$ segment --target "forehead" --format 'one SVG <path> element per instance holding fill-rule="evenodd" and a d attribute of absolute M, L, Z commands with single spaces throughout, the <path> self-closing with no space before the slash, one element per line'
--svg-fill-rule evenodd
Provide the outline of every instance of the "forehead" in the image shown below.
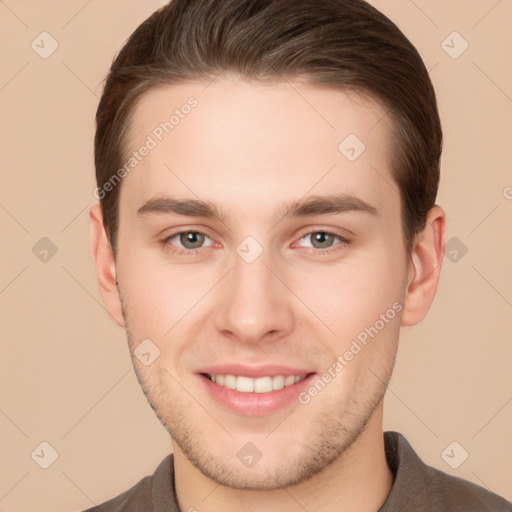
<path fill-rule="evenodd" d="M 338 191 L 356 195 L 373 204 L 397 201 L 397 191 L 390 173 L 390 126 L 384 110 L 377 101 L 365 96 L 331 88 L 314 86 L 297 81 L 266 84 L 223 78 L 210 82 L 190 82 L 158 87 L 145 94 L 134 109 L 129 132 L 127 159 L 144 146 L 151 147 L 125 176 L 121 196 L 121 212 L 124 205 L 133 210 L 152 197 L 165 194 L 199 198 L 221 203 L 229 210 L 231 206 L 247 213 L 256 206 L 261 210 L 275 205 L 278 199 L 298 199 L 309 192 L 317 194 Z"/>

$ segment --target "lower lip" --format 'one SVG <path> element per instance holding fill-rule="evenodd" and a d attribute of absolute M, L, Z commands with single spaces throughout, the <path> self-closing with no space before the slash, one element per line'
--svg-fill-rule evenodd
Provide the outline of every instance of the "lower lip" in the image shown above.
<path fill-rule="evenodd" d="M 297 397 L 299 393 L 308 387 L 315 374 L 310 374 L 300 381 L 294 384 L 281 389 L 265 393 L 245 392 L 241 392 L 218 385 L 214 383 L 208 378 L 201 374 L 200 378 L 206 388 L 208 393 L 219 403 L 231 411 L 243 416 L 260 416 L 269 415 L 293 402 L 297 402 Z"/>

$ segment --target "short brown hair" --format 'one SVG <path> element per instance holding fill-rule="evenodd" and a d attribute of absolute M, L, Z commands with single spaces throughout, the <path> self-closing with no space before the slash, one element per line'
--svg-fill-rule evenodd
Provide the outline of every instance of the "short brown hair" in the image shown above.
<path fill-rule="evenodd" d="M 100 191 L 123 164 L 131 116 L 137 102 L 144 93 L 157 86 L 200 79 L 211 80 L 223 71 L 246 80 L 272 81 L 306 76 L 308 83 L 365 93 L 378 100 L 387 110 L 393 125 L 392 174 L 400 192 L 404 245 L 409 252 L 416 234 L 424 228 L 428 210 L 434 206 L 439 182 L 442 133 L 435 94 L 429 75 L 417 50 L 392 21 L 363 0 L 172 0 L 169 4 L 154 13 L 135 30 L 112 64 L 96 114 L 95 161 L 97 185 Z M 118 219 L 120 184 L 100 196 L 105 228 L 115 255 Z"/>

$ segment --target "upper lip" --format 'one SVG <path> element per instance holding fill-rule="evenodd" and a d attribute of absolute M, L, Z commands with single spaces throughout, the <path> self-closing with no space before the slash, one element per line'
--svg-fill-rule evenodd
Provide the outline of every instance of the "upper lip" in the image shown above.
<path fill-rule="evenodd" d="M 292 375 L 297 376 L 307 375 L 314 372 L 308 369 L 299 368 L 279 365 L 269 364 L 257 366 L 251 366 L 236 364 L 220 364 L 202 368 L 196 373 L 214 375 L 228 375 L 241 376 L 255 378 L 270 376 L 272 377 L 281 375 L 286 376 Z"/>

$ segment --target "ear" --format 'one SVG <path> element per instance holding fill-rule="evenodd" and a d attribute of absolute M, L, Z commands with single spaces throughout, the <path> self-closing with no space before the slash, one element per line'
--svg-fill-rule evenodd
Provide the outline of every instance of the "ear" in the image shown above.
<path fill-rule="evenodd" d="M 436 204 L 428 213 L 424 230 L 416 235 L 410 257 L 408 268 L 407 285 L 401 322 L 401 326 L 412 326 L 421 322 L 429 310 L 434 298 L 437 289 L 444 252 L 445 220 L 445 212 Z"/>
<path fill-rule="evenodd" d="M 125 327 L 125 322 L 122 310 L 121 302 L 117 286 L 116 271 L 114 255 L 103 224 L 103 219 L 100 204 L 92 206 L 89 213 L 90 227 L 90 251 L 95 265 L 97 278 L 101 295 L 107 311 L 112 321 L 117 325 L 121 327 Z"/>

